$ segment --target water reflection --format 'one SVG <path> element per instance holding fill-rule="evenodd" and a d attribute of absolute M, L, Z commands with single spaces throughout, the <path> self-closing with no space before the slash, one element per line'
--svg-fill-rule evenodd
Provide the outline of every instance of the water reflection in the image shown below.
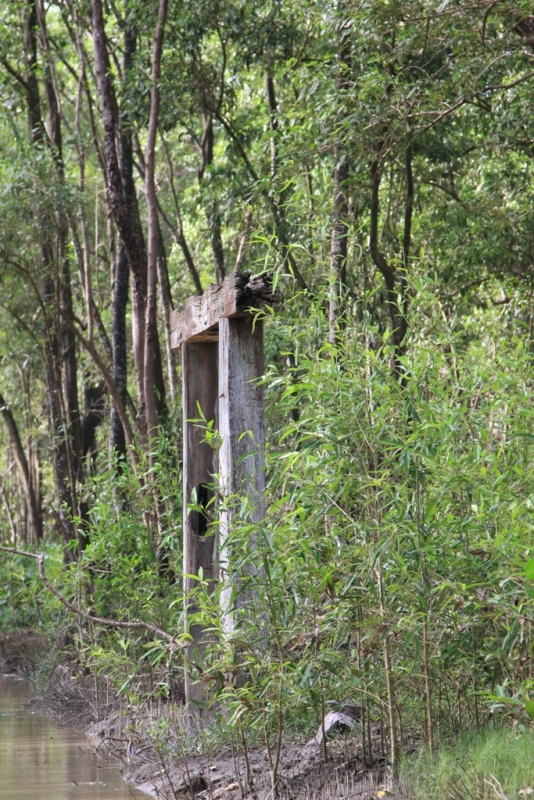
<path fill-rule="evenodd" d="M 56 727 L 50 718 L 28 711 L 23 705 L 29 698 L 27 682 L 0 675 L 0 800 L 123 800 L 135 798 L 147 800 L 149 796 L 123 783 L 119 770 L 121 765 L 97 757 L 82 731 Z"/>

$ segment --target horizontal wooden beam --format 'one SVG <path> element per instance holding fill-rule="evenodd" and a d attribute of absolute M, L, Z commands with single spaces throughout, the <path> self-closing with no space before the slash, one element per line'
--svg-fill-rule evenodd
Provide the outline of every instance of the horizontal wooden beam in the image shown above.
<path fill-rule="evenodd" d="M 224 318 L 233 318 L 245 316 L 257 309 L 264 309 L 267 305 L 277 310 L 279 303 L 279 293 L 277 288 L 273 293 L 272 284 L 272 273 L 268 273 L 252 278 L 249 272 L 242 273 L 234 272 L 218 285 L 210 285 L 201 296 L 190 297 L 183 309 L 171 312 L 171 346 L 175 349 L 180 348 L 184 342 L 217 342 L 219 337 L 219 319 Z"/>

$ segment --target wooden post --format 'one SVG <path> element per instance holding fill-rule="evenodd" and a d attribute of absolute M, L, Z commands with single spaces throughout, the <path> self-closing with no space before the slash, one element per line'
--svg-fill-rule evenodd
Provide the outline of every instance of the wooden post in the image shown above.
<path fill-rule="evenodd" d="M 226 629 L 230 629 L 233 623 L 232 606 L 237 609 L 246 603 L 247 598 L 239 593 L 239 587 L 228 582 L 227 575 L 232 553 L 226 545 L 236 508 L 240 503 L 240 498 L 246 498 L 250 506 L 249 521 L 258 522 L 263 518 L 265 510 L 264 497 L 265 482 L 264 465 L 264 420 L 263 387 L 257 383 L 263 372 L 263 322 L 249 316 L 241 319 L 221 319 L 219 327 L 219 430 L 222 442 L 219 457 L 220 490 L 223 496 L 223 508 L 220 519 L 219 548 L 220 577 L 226 584 L 222 594 L 223 609 Z M 249 571 L 259 571 L 260 567 L 252 561 Z M 250 542 L 251 549 L 256 547 L 256 536 L 252 535 Z M 252 599 L 250 592 L 247 599 Z"/>
<path fill-rule="evenodd" d="M 217 471 L 216 452 L 206 443 L 202 441 L 204 434 L 201 428 L 189 420 L 199 418 L 199 407 L 207 420 L 217 420 L 218 370 L 217 342 L 193 342 L 182 346 L 183 401 L 183 583 L 186 621 L 197 609 L 189 594 L 199 585 L 194 578 L 202 567 L 203 578 L 212 581 L 216 580 L 216 537 L 208 529 L 207 518 L 198 511 L 189 511 L 188 507 L 195 491 L 198 505 L 205 506 L 214 494 L 207 486 L 212 484 Z M 206 704 L 205 687 L 200 681 L 193 682 L 191 664 L 201 664 L 206 643 L 203 639 L 201 626 L 193 624 L 188 627 L 194 643 L 187 653 L 188 667 L 186 671 L 188 678 L 185 683 L 186 704 L 193 714 L 200 719 L 206 716 Z"/>
<path fill-rule="evenodd" d="M 233 517 L 232 496 L 245 493 L 250 501 L 252 521 L 260 521 L 264 514 L 264 424 L 263 391 L 256 381 L 263 373 L 263 322 L 255 317 L 254 310 L 278 306 L 278 293 L 272 291 L 272 276 L 268 274 L 251 279 L 249 273 L 233 273 L 220 284 L 208 287 L 202 296 L 189 297 L 184 309 L 171 313 L 171 343 L 174 348 L 181 347 L 183 369 L 184 463 L 183 536 L 185 613 L 186 625 L 196 606 L 189 596 L 198 583 L 195 579 L 201 567 L 205 579 L 213 582 L 219 578 L 226 581 L 230 555 L 226 541 Z M 190 717 L 204 718 L 208 698 L 201 682 L 195 680 L 193 664 L 201 664 L 206 645 L 201 625 L 193 624 L 188 627 L 193 640 L 187 657 L 186 696 Z M 205 505 L 210 499 L 209 485 L 218 470 L 220 478 L 220 489 L 224 498 L 224 509 L 221 515 L 219 543 L 210 533 L 206 517 L 197 511 L 187 512 L 195 489 L 198 504 Z M 197 403 L 207 421 L 215 420 L 222 440 L 219 456 L 206 444 L 202 444 L 203 430 L 186 420 L 199 418 Z M 230 605 L 232 588 L 229 584 L 223 592 L 224 611 L 228 628 L 232 619 Z M 242 597 L 236 607 L 244 602 Z"/>

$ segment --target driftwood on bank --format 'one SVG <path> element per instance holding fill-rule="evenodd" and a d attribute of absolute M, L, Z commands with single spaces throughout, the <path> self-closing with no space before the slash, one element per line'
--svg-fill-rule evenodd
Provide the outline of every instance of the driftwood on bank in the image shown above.
<path fill-rule="evenodd" d="M 314 744 L 321 745 L 325 739 L 330 739 L 333 735 L 346 734 L 350 732 L 352 728 L 360 722 L 360 713 L 353 710 L 355 706 L 345 707 L 340 711 L 332 711 L 327 713 L 318 729 L 314 738 L 306 744 L 310 745 Z"/>

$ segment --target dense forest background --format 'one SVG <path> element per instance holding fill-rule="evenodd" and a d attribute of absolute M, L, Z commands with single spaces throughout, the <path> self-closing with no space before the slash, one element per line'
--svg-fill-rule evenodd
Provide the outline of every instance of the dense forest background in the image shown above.
<path fill-rule="evenodd" d="M 33 560 L 1 554 L 0 624 L 68 631 L 84 666 L 113 678 L 124 693 L 137 693 L 149 678 L 170 693 L 183 671 L 183 631 L 180 362 L 170 345 L 170 311 L 233 271 L 272 272 L 283 297 L 278 313 L 266 313 L 267 513 L 252 535 L 246 511 L 232 533 L 234 573 L 249 576 L 253 609 L 226 631 L 215 589 L 198 575 L 198 620 L 212 631 L 213 646 L 198 674 L 212 689 L 229 722 L 246 732 L 299 730 L 315 724 L 329 704 L 356 700 L 362 707 L 364 753 L 372 760 L 371 725 L 380 723 L 393 763 L 408 731 L 427 740 L 485 722 L 492 708 L 521 714 L 532 686 L 534 442 L 532 293 L 534 288 L 534 17 L 529 3 L 489 0 L 368 0 L 301 0 L 158 0 L 3 0 L 0 12 L 0 400 L 3 424 L 0 430 L 0 539 L 4 547 L 46 553 L 46 575 L 70 603 L 94 617 L 125 623 L 119 628 L 73 617 L 39 580 Z M 261 561 L 264 570 L 246 572 L 249 561 Z"/>

